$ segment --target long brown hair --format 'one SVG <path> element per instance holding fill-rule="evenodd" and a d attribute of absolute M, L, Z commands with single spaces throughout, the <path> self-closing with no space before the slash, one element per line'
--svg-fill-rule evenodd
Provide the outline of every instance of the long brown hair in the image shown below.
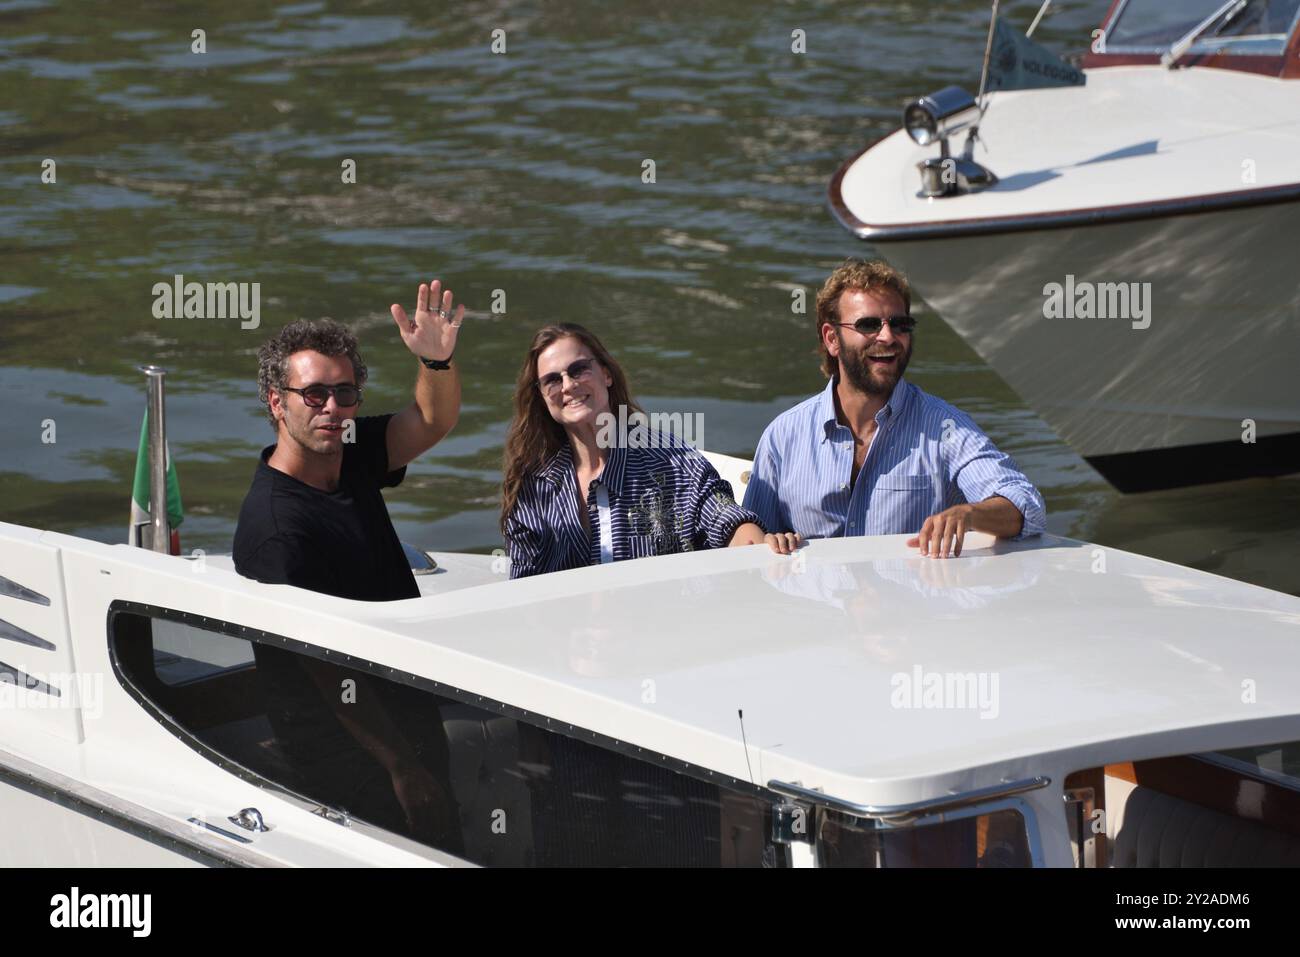
<path fill-rule="evenodd" d="M 506 519 L 514 509 L 525 481 L 543 468 L 568 440 L 563 426 L 553 418 L 537 384 L 537 364 L 540 354 L 561 338 L 575 338 L 584 345 L 612 379 L 608 392 L 611 410 L 616 416 L 619 405 L 627 406 L 629 416 L 642 410 L 631 398 L 626 376 L 621 367 L 596 336 L 584 327 L 573 322 L 546 325 L 536 333 L 517 378 L 514 396 L 514 412 L 505 443 L 501 527 L 504 535 Z"/>

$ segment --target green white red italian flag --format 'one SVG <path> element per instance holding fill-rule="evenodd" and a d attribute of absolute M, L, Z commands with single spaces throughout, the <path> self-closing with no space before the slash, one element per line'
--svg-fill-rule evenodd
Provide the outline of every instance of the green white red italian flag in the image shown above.
<path fill-rule="evenodd" d="M 134 479 L 128 542 L 133 546 L 143 547 L 143 531 L 151 525 L 152 517 L 150 498 L 150 487 L 148 441 L 148 411 L 146 410 L 142 425 Z M 184 521 L 178 478 L 168 445 L 166 449 L 166 508 L 170 533 L 169 550 L 172 555 L 180 555 L 178 526 Z"/>

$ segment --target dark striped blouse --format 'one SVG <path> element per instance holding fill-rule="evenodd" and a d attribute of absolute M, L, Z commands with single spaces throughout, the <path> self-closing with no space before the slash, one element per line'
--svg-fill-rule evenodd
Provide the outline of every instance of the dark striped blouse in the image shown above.
<path fill-rule="evenodd" d="M 757 515 L 735 503 L 731 487 L 702 454 L 668 433 L 657 433 L 656 448 L 612 447 L 601 475 L 592 481 L 586 495 L 590 535 L 579 514 L 576 472 L 571 447 L 566 443 L 538 473 L 527 478 L 514 508 L 505 521 L 511 579 L 593 564 L 726 546 L 737 528 L 748 521 L 760 525 Z"/>

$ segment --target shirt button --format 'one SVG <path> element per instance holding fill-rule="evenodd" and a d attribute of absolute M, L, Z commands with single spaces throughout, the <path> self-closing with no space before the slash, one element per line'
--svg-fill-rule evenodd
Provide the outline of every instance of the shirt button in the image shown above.
<path fill-rule="evenodd" d="M 841 491 L 845 491 L 849 488 L 848 484 L 841 484 L 840 489 Z"/>

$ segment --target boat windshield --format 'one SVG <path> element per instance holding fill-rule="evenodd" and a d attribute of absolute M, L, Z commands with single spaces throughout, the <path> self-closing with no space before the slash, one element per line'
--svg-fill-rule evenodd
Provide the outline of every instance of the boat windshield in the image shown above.
<path fill-rule="evenodd" d="M 1223 6 L 1223 0 L 1125 0 L 1111 23 L 1104 40 L 1106 52 L 1134 52 L 1161 53 Z M 1228 13 L 1206 29 L 1191 48 L 1191 53 L 1210 53 L 1221 49 L 1233 54 L 1281 55 L 1296 24 L 1300 0 L 1249 0 L 1235 15 Z"/>
<path fill-rule="evenodd" d="M 880 868 L 947 867 L 992 868 L 1035 866 L 1036 861 L 1026 820 L 1019 810 L 1002 802 L 937 815 L 911 825 L 887 828 L 874 822 L 827 809 L 819 812 L 815 829 L 818 858 L 822 866 Z"/>

